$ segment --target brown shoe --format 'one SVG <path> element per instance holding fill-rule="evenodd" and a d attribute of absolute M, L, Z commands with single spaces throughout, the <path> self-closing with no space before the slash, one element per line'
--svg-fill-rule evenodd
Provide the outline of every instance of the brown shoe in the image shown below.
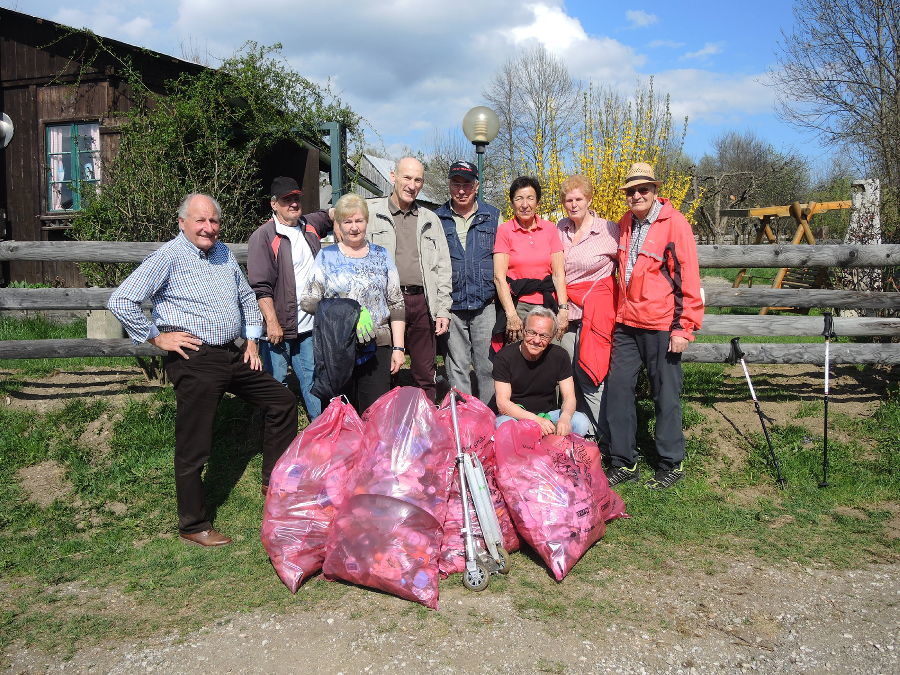
<path fill-rule="evenodd" d="M 197 533 L 188 534 L 180 533 L 180 539 L 185 542 L 206 547 L 223 546 L 231 543 L 232 539 L 220 533 L 214 529 L 211 529 Z"/>
<path fill-rule="evenodd" d="M 268 491 L 268 485 L 262 483 L 261 488 L 261 495 L 266 498 Z"/>

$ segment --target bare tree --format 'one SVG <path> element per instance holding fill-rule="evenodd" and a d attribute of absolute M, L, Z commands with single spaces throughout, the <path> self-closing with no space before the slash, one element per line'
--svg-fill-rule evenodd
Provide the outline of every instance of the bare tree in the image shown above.
<path fill-rule="evenodd" d="M 528 166 L 541 166 L 545 163 L 553 138 L 563 148 L 580 114 L 580 85 L 572 77 L 562 60 L 549 53 L 542 44 L 519 52 L 506 61 L 483 93 L 487 101 L 497 113 L 501 122 L 500 132 L 495 142 L 501 155 L 503 167 L 509 175 L 517 173 L 523 159 Z"/>
<path fill-rule="evenodd" d="M 771 73 L 778 92 L 781 113 L 785 119 L 801 127 L 817 131 L 828 141 L 852 146 L 865 162 L 865 168 L 873 170 L 892 187 L 898 187 L 900 156 L 900 60 L 896 51 L 900 27 L 900 4 L 895 0 L 794 0 L 795 29 L 790 33 L 783 33 L 779 69 Z"/>
<path fill-rule="evenodd" d="M 712 229 L 717 243 L 733 227 L 746 231 L 749 223 L 746 219 L 739 220 L 721 215 L 723 210 L 788 204 L 804 198 L 809 189 L 809 169 L 801 158 L 779 152 L 752 132 L 729 131 L 713 140 L 714 153 L 703 157 L 697 166 L 697 177 L 704 190 L 704 196 L 699 211 L 699 222 Z"/>
<path fill-rule="evenodd" d="M 427 155 L 426 168 L 426 182 L 431 193 L 443 201 L 449 199 L 448 182 L 447 177 L 450 165 L 457 161 L 469 161 L 477 164 L 474 147 L 465 137 L 459 128 L 438 132 L 434 132 Z M 503 210 L 506 203 L 506 191 L 509 185 L 506 177 L 501 175 L 502 161 L 496 161 L 500 151 L 494 150 L 496 141 L 489 145 L 482 170 L 481 181 L 484 201 Z"/>

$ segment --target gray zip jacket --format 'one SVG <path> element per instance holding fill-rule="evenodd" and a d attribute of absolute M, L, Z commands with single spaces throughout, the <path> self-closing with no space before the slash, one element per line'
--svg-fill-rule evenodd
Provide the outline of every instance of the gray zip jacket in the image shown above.
<path fill-rule="evenodd" d="M 434 212 L 418 203 L 417 236 L 418 251 L 424 281 L 425 293 L 432 319 L 441 318 L 450 318 L 452 282 L 452 268 L 446 236 L 440 220 Z M 369 211 L 369 219 L 367 227 L 367 238 L 369 242 L 380 245 L 387 249 L 393 260 L 396 249 L 396 236 L 393 217 L 389 209 L 389 196 L 367 200 Z"/>

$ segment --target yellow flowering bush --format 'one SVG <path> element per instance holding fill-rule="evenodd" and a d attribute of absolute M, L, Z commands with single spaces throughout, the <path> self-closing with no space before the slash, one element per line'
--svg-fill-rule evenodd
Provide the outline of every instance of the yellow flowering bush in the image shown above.
<path fill-rule="evenodd" d="M 540 151 L 532 164 L 520 154 L 518 173 L 532 175 L 540 180 L 543 191 L 541 206 L 544 217 L 556 221 L 566 215 L 559 201 L 560 186 L 569 175 L 580 172 L 594 187 L 591 208 L 602 217 L 616 221 L 627 211 L 621 186 L 632 163 L 640 161 L 648 162 L 654 166 L 657 178 L 661 180 L 660 195 L 666 197 L 691 221 L 700 201 L 692 191 L 692 173 L 681 159 L 687 118 L 680 130 L 674 127 L 668 97 L 661 98 L 654 92 L 652 78 L 648 86 L 629 101 L 609 91 L 595 91 L 591 87 L 584 95 L 580 127 L 572 137 L 577 139 L 573 147 L 559 148 L 557 126 L 551 119 L 547 157 Z M 512 218 L 511 205 L 507 204 L 506 217 Z M 537 138 L 536 147 L 544 147 L 543 138 Z"/>

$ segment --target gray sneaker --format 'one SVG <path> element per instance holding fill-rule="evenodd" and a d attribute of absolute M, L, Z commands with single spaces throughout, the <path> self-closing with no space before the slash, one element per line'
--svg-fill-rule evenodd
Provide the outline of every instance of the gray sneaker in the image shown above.
<path fill-rule="evenodd" d="M 627 482 L 638 481 L 640 476 L 637 461 L 633 466 L 629 467 L 619 466 L 621 467 L 611 467 L 607 472 L 608 483 L 610 487 Z"/>
<path fill-rule="evenodd" d="M 654 477 L 645 483 L 645 487 L 652 490 L 660 490 L 667 489 L 683 479 L 685 476 L 681 462 L 671 469 L 665 470 L 657 470 Z"/>

